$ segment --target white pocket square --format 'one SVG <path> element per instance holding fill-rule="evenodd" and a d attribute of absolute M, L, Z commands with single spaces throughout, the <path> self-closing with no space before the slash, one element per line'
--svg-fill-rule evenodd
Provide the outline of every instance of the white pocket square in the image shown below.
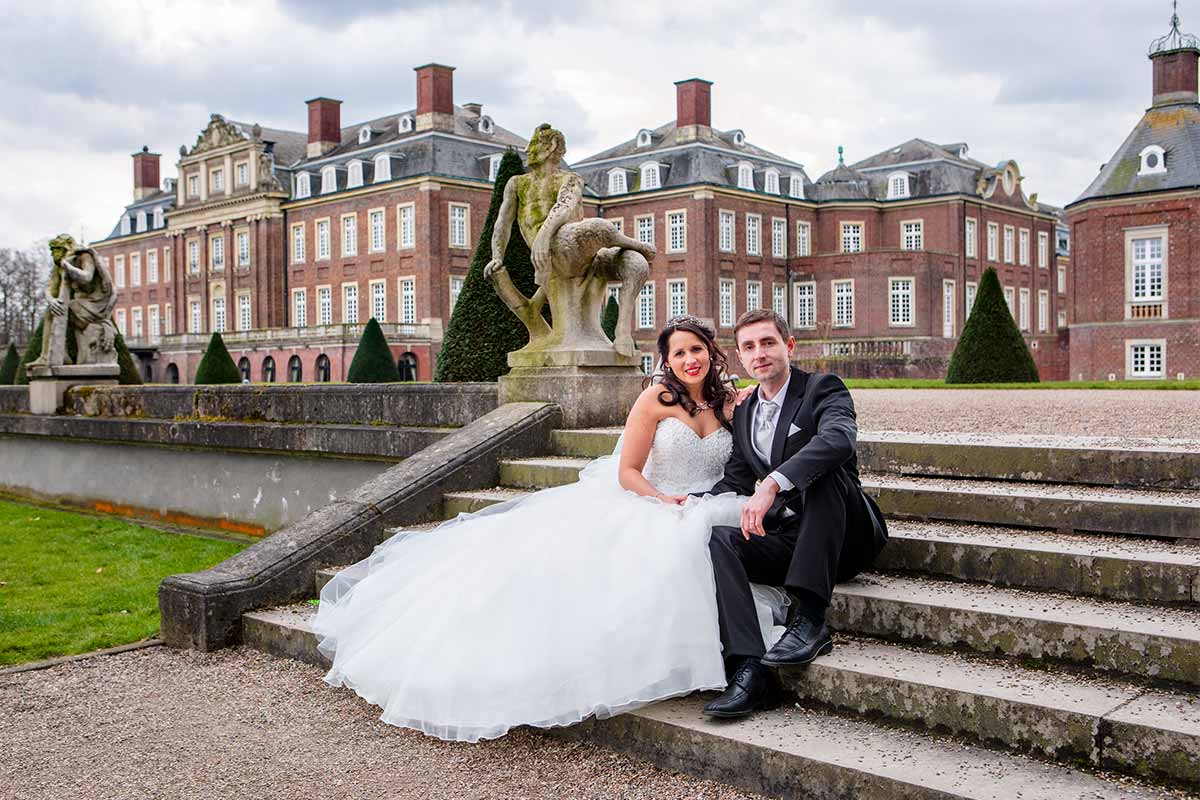
<path fill-rule="evenodd" d="M 789 425 L 788 435 L 789 437 L 797 433 L 801 432 L 802 429 L 793 423 Z"/>

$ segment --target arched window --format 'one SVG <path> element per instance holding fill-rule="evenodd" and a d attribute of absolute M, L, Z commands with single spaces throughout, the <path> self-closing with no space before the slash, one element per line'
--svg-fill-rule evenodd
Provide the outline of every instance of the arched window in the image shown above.
<path fill-rule="evenodd" d="M 620 168 L 615 168 L 608 173 L 608 193 L 611 195 L 625 193 L 627 190 L 627 177 L 625 169 Z"/>
<path fill-rule="evenodd" d="M 120 223 L 120 229 L 121 235 L 127 235 L 131 233 L 131 220 L 128 214 L 122 216 Z"/>
<path fill-rule="evenodd" d="M 416 381 L 418 373 L 418 360 L 416 355 L 411 352 L 404 352 L 398 359 L 397 365 L 401 381 Z"/>
<path fill-rule="evenodd" d="M 641 184 L 640 188 L 643 190 L 653 190 L 661 187 L 660 165 L 652 162 L 642 165 L 640 169 L 641 177 Z"/>
<path fill-rule="evenodd" d="M 414 118 L 410 115 L 401 116 L 399 123 L 399 133 L 406 133 L 411 132 L 414 128 Z"/>
<path fill-rule="evenodd" d="M 155 208 L 153 211 L 153 227 L 156 229 L 164 227 L 164 211 L 161 206 Z"/>
<path fill-rule="evenodd" d="M 740 147 L 744 145 L 745 141 L 744 133 L 740 130 L 733 131 L 733 142 L 735 145 Z"/>
<path fill-rule="evenodd" d="M 350 162 L 348 166 L 348 173 L 347 188 L 361 187 L 363 184 L 363 165 L 361 161 L 356 160 Z"/>
<path fill-rule="evenodd" d="M 295 197 L 298 199 L 310 197 L 311 193 L 311 189 L 310 174 L 306 173 L 301 173 L 296 176 Z"/>
<path fill-rule="evenodd" d="M 789 191 L 789 195 L 794 198 L 803 199 L 804 195 L 803 177 L 800 175 L 794 174 L 790 176 Z"/>
<path fill-rule="evenodd" d="M 739 162 L 737 169 L 737 184 L 738 188 L 754 190 L 753 169 L 751 164 L 747 162 Z"/>
<path fill-rule="evenodd" d="M 317 382 L 329 382 L 331 373 L 330 359 L 324 354 L 320 354 L 317 359 L 315 367 L 316 377 Z"/>
<path fill-rule="evenodd" d="M 367 126 L 365 126 L 360 129 L 358 137 L 358 141 L 360 144 L 364 144 L 370 141 L 371 135 L 371 129 Z"/>
<path fill-rule="evenodd" d="M 174 363 L 168 363 L 166 370 L 166 379 L 169 384 L 178 384 L 180 379 L 178 366 Z"/>
<path fill-rule="evenodd" d="M 274 383 L 276 380 L 276 366 L 273 357 L 267 356 L 262 363 L 261 376 L 262 381 L 266 383 Z"/>
<path fill-rule="evenodd" d="M 334 167 L 329 166 L 322 169 L 321 174 L 321 193 L 323 194 L 335 192 L 337 189 L 336 171 Z"/>
<path fill-rule="evenodd" d="M 386 154 L 381 154 L 375 157 L 374 164 L 374 175 L 373 182 L 377 183 L 392 180 L 390 165 L 390 156 Z"/>
<path fill-rule="evenodd" d="M 769 193 L 778 195 L 780 193 L 779 182 L 779 171 L 772 168 L 766 171 L 764 175 L 764 190 Z"/>
<path fill-rule="evenodd" d="M 303 372 L 301 360 L 297 354 L 290 357 L 288 364 L 288 381 L 294 383 L 298 383 L 302 381 L 303 377 Z"/>
<path fill-rule="evenodd" d="M 251 375 L 251 367 L 249 359 L 244 356 L 239 359 L 238 366 L 239 371 L 244 382 L 249 382 Z"/>
<path fill-rule="evenodd" d="M 488 116 L 482 116 L 480 119 L 478 129 L 480 133 L 489 134 L 493 132 L 494 126 L 492 119 Z"/>
<path fill-rule="evenodd" d="M 910 196 L 909 175 L 903 172 L 897 172 L 888 176 L 888 184 L 887 195 L 888 199 L 893 199 L 906 198 Z"/>
<path fill-rule="evenodd" d="M 142 232 L 146 230 L 147 218 L 145 210 L 139 210 L 136 214 L 136 232 Z"/>
<path fill-rule="evenodd" d="M 1155 145 L 1149 145 L 1142 150 L 1140 154 L 1141 163 L 1138 175 L 1155 174 L 1165 173 L 1168 170 L 1165 162 L 1165 151 L 1161 146 Z"/>
<path fill-rule="evenodd" d="M 650 130 L 643 130 L 637 135 L 636 146 L 640 148 L 649 146 L 652 142 L 652 136 Z"/>

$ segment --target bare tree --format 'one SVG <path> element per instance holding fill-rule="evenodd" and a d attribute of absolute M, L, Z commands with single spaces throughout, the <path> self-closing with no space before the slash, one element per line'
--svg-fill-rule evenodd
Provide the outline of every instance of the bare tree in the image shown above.
<path fill-rule="evenodd" d="M 50 262 L 47 241 L 38 242 L 23 250 L 12 248 L 0 248 L 0 342 L 11 342 L 22 344 L 27 341 L 33 329 L 38 323 L 45 306 L 44 288 L 49 274 Z"/>

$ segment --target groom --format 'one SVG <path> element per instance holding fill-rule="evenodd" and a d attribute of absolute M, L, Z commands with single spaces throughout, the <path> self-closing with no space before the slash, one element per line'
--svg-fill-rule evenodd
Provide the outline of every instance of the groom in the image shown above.
<path fill-rule="evenodd" d="M 734 411 L 734 446 L 722 479 L 710 493 L 734 492 L 751 497 L 743 509 L 740 527 L 714 527 L 710 541 L 724 654 L 731 679 L 724 693 L 703 708 L 707 715 L 723 718 L 742 717 L 773 703 L 779 690 L 769 667 L 803 665 L 832 650 L 832 639 L 824 618 L 836 582 L 848 580 L 871 565 L 887 541 L 887 527 L 876 504 L 862 492 L 857 469 L 855 412 L 851 396 L 840 378 L 831 374 L 808 373 L 788 365 L 795 345 L 785 320 L 772 310 L 760 309 L 744 313 L 734 329 L 740 362 L 758 383 L 756 392 Z M 750 586 L 751 582 L 785 587 L 795 599 L 794 617 L 779 642 L 766 651 Z"/>

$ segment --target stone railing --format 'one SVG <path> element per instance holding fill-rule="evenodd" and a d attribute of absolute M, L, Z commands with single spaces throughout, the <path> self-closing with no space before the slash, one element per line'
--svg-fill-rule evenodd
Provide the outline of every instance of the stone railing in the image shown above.
<path fill-rule="evenodd" d="M 851 358 L 894 357 L 912 355 L 912 340 L 864 340 L 827 341 L 822 343 L 822 355 L 829 358 L 847 357 Z"/>
<path fill-rule="evenodd" d="M 365 323 L 356 324 L 322 325 L 305 327 L 273 328 L 222 332 L 222 337 L 228 349 L 233 349 L 269 345 L 281 342 L 338 341 L 355 345 L 361 337 Z M 380 327 L 385 337 L 390 340 L 403 339 L 430 339 L 432 326 L 425 324 L 381 323 Z M 167 349 L 201 349 L 206 347 L 211 337 L 211 333 L 184 333 L 163 336 L 157 346 Z"/>
<path fill-rule="evenodd" d="M 1164 304 L 1160 301 L 1156 302 L 1139 302 L 1129 303 L 1127 307 L 1128 315 L 1128 319 L 1160 319 L 1164 317 Z"/>

